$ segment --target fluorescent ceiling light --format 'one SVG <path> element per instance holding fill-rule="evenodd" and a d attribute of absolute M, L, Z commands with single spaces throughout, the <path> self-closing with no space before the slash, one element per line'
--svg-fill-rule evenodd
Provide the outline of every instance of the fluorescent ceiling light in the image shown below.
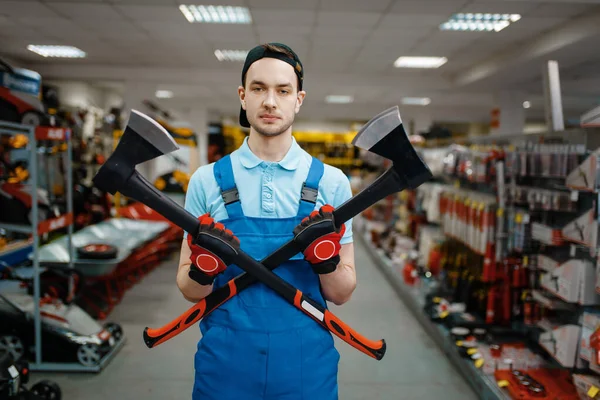
<path fill-rule="evenodd" d="M 31 51 L 44 57 L 69 58 L 82 58 L 86 56 L 86 53 L 81 50 L 77 48 L 72 46 L 52 45 L 28 45 L 27 49 Z"/>
<path fill-rule="evenodd" d="M 438 68 L 447 62 L 447 57 L 399 57 L 394 63 L 395 68 Z"/>
<path fill-rule="evenodd" d="M 208 23 L 239 24 L 250 24 L 252 21 L 249 9 L 245 7 L 224 6 L 218 5 L 180 5 L 179 8 L 187 20 L 191 23 L 199 22 Z"/>
<path fill-rule="evenodd" d="M 523 101 L 523 106 L 525 109 L 529 109 L 531 106 L 531 102 L 529 101 L 525 101 L 524 103 Z"/>
<path fill-rule="evenodd" d="M 173 96 L 173 92 L 168 90 L 157 90 L 155 94 L 156 97 L 159 98 L 172 98 Z"/>
<path fill-rule="evenodd" d="M 219 61 L 245 61 L 248 51 L 244 50 L 221 50 L 217 49 L 214 53 L 216 57 Z"/>
<path fill-rule="evenodd" d="M 407 97 L 402 99 L 402 104 L 407 105 L 416 105 L 425 106 L 430 104 L 431 103 L 431 99 L 430 98 L 412 97 Z"/>
<path fill-rule="evenodd" d="M 343 104 L 352 103 L 353 101 L 353 96 L 341 95 L 330 95 L 326 96 L 326 103 Z"/>
<path fill-rule="evenodd" d="M 440 30 L 467 31 L 493 31 L 498 32 L 506 28 L 512 23 L 516 22 L 522 18 L 519 14 L 506 14 L 474 13 L 461 13 L 459 14 L 455 14 L 446 22 L 440 25 Z"/>

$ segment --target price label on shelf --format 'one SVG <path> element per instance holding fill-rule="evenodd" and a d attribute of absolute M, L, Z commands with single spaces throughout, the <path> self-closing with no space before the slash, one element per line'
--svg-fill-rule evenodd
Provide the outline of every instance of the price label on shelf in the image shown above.
<path fill-rule="evenodd" d="M 588 397 L 592 398 L 592 399 L 596 398 L 596 397 L 600 391 L 600 389 L 597 387 L 593 385 L 592 385 L 588 391 L 587 393 Z"/>
<path fill-rule="evenodd" d="M 571 191 L 570 199 L 572 202 L 576 202 L 577 201 L 579 196 L 579 192 L 577 191 Z"/>
<path fill-rule="evenodd" d="M 497 385 L 501 388 L 505 388 L 509 386 L 510 385 L 509 381 L 505 380 L 501 380 L 497 382 Z"/>

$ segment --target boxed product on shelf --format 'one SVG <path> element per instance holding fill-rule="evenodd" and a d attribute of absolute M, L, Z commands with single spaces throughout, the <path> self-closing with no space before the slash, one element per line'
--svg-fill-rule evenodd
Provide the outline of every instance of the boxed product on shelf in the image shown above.
<path fill-rule="evenodd" d="M 578 393 L 581 400 L 594 399 L 598 398 L 598 394 L 600 393 L 600 379 L 596 376 L 585 375 L 579 374 L 573 374 L 573 381 Z"/>
<path fill-rule="evenodd" d="M 537 177 L 560 178 L 565 177 L 578 166 L 580 157 L 585 153 L 585 145 L 553 144 L 528 143 L 523 146 L 519 146 L 513 151 L 506 151 L 506 170 L 507 176 L 522 177 Z"/>
<path fill-rule="evenodd" d="M 447 235 L 456 239 L 464 243 L 477 253 L 483 255 L 489 250 L 489 246 L 494 242 L 495 230 L 496 200 L 494 196 L 487 195 L 472 191 L 456 189 L 446 189 L 442 194 L 440 200 L 440 212 L 442 215 L 442 226 L 444 231 Z"/>
<path fill-rule="evenodd" d="M 590 344 L 590 339 L 592 335 L 600 326 L 600 312 L 593 312 L 587 311 L 583 313 L 582 330 L 581 343 L 580 345 L 579 356 L 583 359 L 589 362 L 597 361 L 595 356 L 594 358 L 594 350 Z"/>
<path fill-rule="evenodd" d="M 590 261 L 573 259 L 565 263 L 560 265 L 550 272 L 541 275 L 541 283 L 542 287 L 565 301 L 569 303 L 576 303 L 582 305 L 595 305 L 600 304 L 600 297 L 596 291 L 596 273 L 595 268 Z"/>
<path fill-rule="evenodd" d="M 418 263 L 423 266 L 429 269 L 433 275 L 438 275 L 440 268 L 440 254 L 439 245 L 445 240 L 445 236 L 440 227 L 428 225 L 424 225 L 419 229 L 418 250 Z"/>
<path fill-rule="evenodd" d="M 427 182 L 421 185 L 417 190 L 417 203 L 424 212 L 427 218 L 427 221 L 431 223 L 441 223 L 441 216 L 439 204 L 441 195 L 443 191 L 449 188 L 449 186 L 444 184 Z"/>
<path fill-rule="evenodd" d="M 566 187 L 584 191 L 596 191 L 600 185 L 600 171 L 598 168 L 598 159 L 600 156 L 600 149 L 597 149 L 592 153 L 579 165 L 572 169 L 566 179 Z"/>
<path fill-rule="evenodd" d="M 581 244 L 590 248 L 590 254 L 594 256 L 596 254 L 596 250 L 598 235 L 598 223 L 595 217 L 595 206 L 580 216 L 576 219 L 565 226 L 564 227 L 561 232 L 563 238 L 569 241 Z"/>
<path fill-rule="evenodd" d="M 538 342 L 547 352 L 553 356 L 558 363 L 564 367 L 571 368 L 575 366 L 578 356 L 579 341 L 581 336 L 581 327 L 578 325 L 564 325 L 557 328 L 544 332 L 540 334 Z"/>
<path fill-rule="evenodd" d="M 533 240 L 536 240 L 544 244 L 552 246 L 561 246 L 564 242 L 561 231 L 559 228 L 546 225 L 542 223 L 537 222 L 533 222 L 531 228 L 531 236 Z"/>

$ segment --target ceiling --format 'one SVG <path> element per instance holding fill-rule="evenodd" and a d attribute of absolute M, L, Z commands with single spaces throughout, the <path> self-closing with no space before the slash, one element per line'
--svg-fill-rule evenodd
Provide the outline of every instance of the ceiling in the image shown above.
<path fill-rule="evenodd" d="M 277 41 L 290 45 L 299 55 L 305 67 L 305 85 L 308 95 L 301 113 L 302 118 L 367 119 L 389 106 L 399 104 L 404 96 L 427 96 L 433 100 L 428 107 L 402 107 L 409 113 L 417 109 L 429 113 L 437 120 L 488 120 L 495 93 L 501 90 L 519 91 L 534 106 L 527 112 L 529 118 L 541 118 L 543 114 L 542 68 L 546 59 L 557 59 L 560 64 L 566 118 L 577 117 L 598 103 L 600 96 L 600 55 L 594 49 L 600 39 L 600 0 L 247 0 L 209 0 L 204 4 L 249 6 L 253 21 L 251 25 L 189 24 L 178 8 L 179 0 L 0 0 L 0 53 L 41 73 L 46 80 L 84 80 L 99 86 L 122 87 L 122 81 L 143 81 L 174 92 L 175 97 L 162 103 L 175 108 L 184 104 L 200 104 L 225 115 L 234 115 L 238 109 L 237 88 L 240 78 L 241 62 L 219 62 L 213 54 L 215 49 L 248 49 L 259 43 Z M 499 33 L 439 31 L 438 26 L 457 12 L 519 13 L 523 18 Z M 77 46 L 89 54 L 85 59 L 65 60 L 43 58 L 27 50 L 27 44 L 60 44 Z M 393 67 L 393 61 L 401 55 L 446 56 L 449 62 L 437 70 L 401 70 Z M 330 94 L 354 95 L 355 103 L 347 105 L 329 105 L 323 99 Z"/>

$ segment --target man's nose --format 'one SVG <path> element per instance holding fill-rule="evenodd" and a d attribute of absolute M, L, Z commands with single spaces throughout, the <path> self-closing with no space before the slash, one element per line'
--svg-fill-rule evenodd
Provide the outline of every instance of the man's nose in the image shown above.
<path fill-rule="evenodd" d="M 264 103 L 265 107 L 271 108 L 275 108 L 277 106 L 275 92 L 271 90 L 270 89 L 267 93 Z"/>

